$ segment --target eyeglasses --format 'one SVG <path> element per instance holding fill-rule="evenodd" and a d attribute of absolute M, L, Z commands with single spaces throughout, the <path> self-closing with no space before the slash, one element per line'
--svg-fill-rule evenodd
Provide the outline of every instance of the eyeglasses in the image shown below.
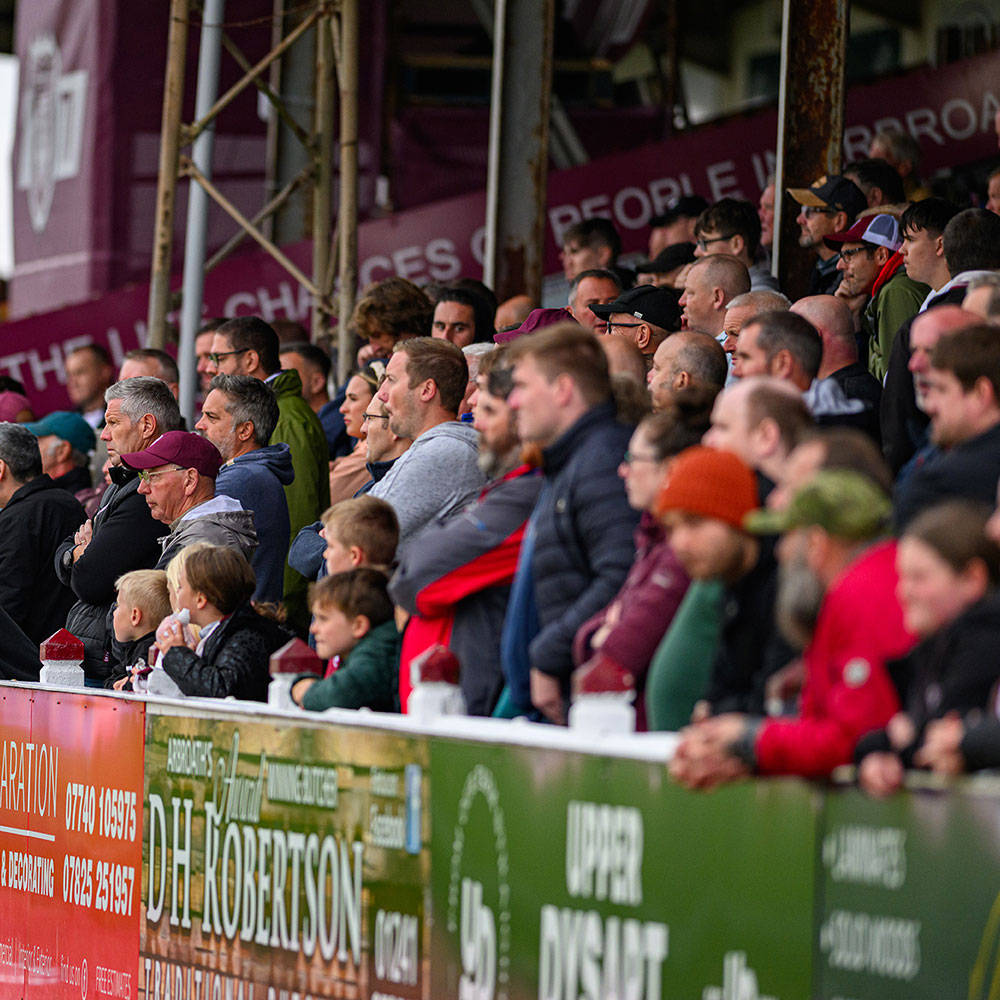
<path fill-rule="evenodd" d="M 214 352 L 207 355 L 212 364 L 217 366 L 221 360 L 227 357 L 246 353 L 249 349 L 241 349 L 225 352 Z"/>
<path fill-rule="evenodd" d="M 851 249 L 842 249 L 840 252 L 840 257 L 848 261 L 861 252 L 865 252 L 870 255 L 874 252 L 874 248 L 870 248 L 865 246 L 862 246 Z"/>
<path fill-rule="evenodd" d="M 802 213 L 806 218 L 810 218 L 816 215 L 833 215 L 837 214 L 838 209 L 827 208 L 815 206 L 802 206 Z"/>
<path fill-rule="evenodd" d="M 728 240 L 732 238 L 733 234 L 711 238 L 699 238 L 696 242 L 697 247 L 703 251 L 707 249 L 708 245 L 712 243 Z"/>
<path fill-rule="evenodd" d="M 621 328 L 637 328 L 645 324 L 639 323 L 631 323 L 613 322 L 609 320 L 607 323 L 606 328 L 609 333 L 616 327 Z"/>
<path fill-rule="evenodd" d="M 368 413 L 366 412 L 362 414 L 362 420 L 368 420 L 375 419 L 388 420 L 390 416 L 383 414 Z"/>
<path fill-rule="evenodd" d="M 654 455 L 640 455 L 627 450 L 626 450 L 623 457 L 624 464 L 630 465 L 639 462 L 649 462 L 656 463 L 660 460 Z"/>
<path fill-rule="evenodd" d="M 139 470 L 137 474 L 139 478 L 143 483 L 150 484 L 154 478 L 170 472 L 182 471 L 186 471 L 185 467 L 175 466 L 173 468 L 155 471 L 143 470 Z"/>

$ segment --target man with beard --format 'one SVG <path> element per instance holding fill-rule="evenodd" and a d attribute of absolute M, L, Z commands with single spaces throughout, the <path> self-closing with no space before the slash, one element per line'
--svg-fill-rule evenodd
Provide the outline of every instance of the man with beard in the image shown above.
<path fill-rule="evenodd" d="M 490 481 L 475 503 L 451 520 L 433 522 L 408 545 L 390 584 L 390 597 L 412 616 L 403 638 L 401 661 L 401 703 L 404 707 L 409 690 L 409 663 L 424 650 L 438 643 L 451 647 L 461 664 L 460 683 L 469 715 L 490 715 L 504 683 L 500 665 L 500 635 L 524 531 L 543 481 L 535 468 L 521 463 L 515 420 L 507 400 L 513 386 L 512 370 L 502 348 L 482 358 L 473 397 L 474 426 L 479 436 L 479 465 Z"/>
<path fill-rule="evenodd" d="M 674 779 L 691 788 L 708 788 L 751 773 L 798 775 L 811 778 L 827 775 L 837 766 L 850 762 L 857 739 L 872 729 L 884 726 L 898 709 L 898 699 L 885 663 L 906 653 L 916 638 L 906 631 L 896 593 L 895 540 L 882 540 L 891 509 L 888 497 L 866 477 L 846 470 L 822 470 L 794 495 L 785 511 L 756 511 L 746 519 L 748 529 L 761 534 L 786 533 L 779 544 L 780 574 L 777 606 L 778 622 L 788 638 L 804 646 L 805 679 L 798 716 L 778 718 L 733 713 L 709 719 L 685 730 L 670 767 Z"/>

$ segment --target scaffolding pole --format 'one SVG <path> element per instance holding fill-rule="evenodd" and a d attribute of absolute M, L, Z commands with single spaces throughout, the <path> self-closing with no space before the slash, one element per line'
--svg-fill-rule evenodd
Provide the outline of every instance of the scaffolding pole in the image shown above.
<path fill-rule="evenodd" d="M 341 384 L 347 377 L 353 364 L 353 345 L 348 324 L 353 308 L 358 279 L 358 245 L 357 230 L 358 208 L 358 151 L 359 9 L 358 0 L 341 0 L 340 61 L 340 193 L 338 217 L 340 321 L 338 327 L 338 379 Z"/>

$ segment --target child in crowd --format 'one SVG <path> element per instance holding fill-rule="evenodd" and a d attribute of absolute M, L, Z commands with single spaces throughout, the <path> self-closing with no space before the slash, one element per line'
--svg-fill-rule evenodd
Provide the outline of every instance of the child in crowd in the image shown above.
<path fill-rule="evenodd" d="M 394 510 L 386 501 L 367 495 L 343 501 L 329 508 L 322 516 L 323 530 L 326 546 L 323 554 L 328 574 L 338 573 L 362 566 L 373 566 L 387 571 L 394 561 L 399 535 L 399 526 Z"/>
<path fill-rule="evenodd" d="M 140 662 L 144 665 L 155 639 L 155 632 L 161 622 L 171 611 L 167 574 L 160 570 L 145 569 L 125 573 L 116 581 L 117 601 L 112 617 L 115 644 L 114 651 L 118 670 L 107 683 L 116 690 L 130 690 L 130 669 Z"/>
<path fill-rule="evenodd" d="M 314 616 L 311 628 L 319 655 L 324 658 L 341 657 L 340 667 L 322 680 L 310 675 L 294 679 L 291 691 L 292 700 L 307 710 L 320 711 L 333 707 L 360 708 L 391 712 L 399 712 L 398 684 L 399 636 L 394 621 L 394 608 L 387 592 L 387 577 L 377 569 L 362 567 L 331 575 L 312 585 L 310 592 L 310 608 Z"/>
<path fill-rule="evenodd" d="M 229 547 L 197 543 L 182 550 L 168 565 L 167 574 L 172 577 L 172 604 L 175 614 L 186 610 L 190 616 L 191 632 L 174 616 L 164 622 L 158 632 L 156 644 L 162 656 L 161 665 L 183 694 L 190 697 L 234 697 L 246 700 L 266 701 L 269 681 L 269 657 L 291 638 L 291 633 L 278 623 L 258 613 L 249 602 L 257 584 L 249 561 L 237 550 Z"/>

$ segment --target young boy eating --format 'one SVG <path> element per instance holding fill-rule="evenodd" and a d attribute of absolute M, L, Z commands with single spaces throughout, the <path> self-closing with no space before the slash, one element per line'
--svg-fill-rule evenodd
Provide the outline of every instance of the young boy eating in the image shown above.
<path fill-rule="evenodd" d="M 312 585 L 310 592 L 310 609 L 314 617 L 311 627 L 318 654 L 323 658 L 341 657 L 340 667 L 322 681 L 311 675 L 296 678 L 291 689 L 292 700 L 307 710 L 322 711 L 332 707 L 349 708 L 368 708 L 378 711 L 399 712 L 398 690 L 399 635 L 394 624 L 394 609 L 387 592 L 387 579 L 383 573 L 370 567 L 361 567 L 329 576 Z"/>

